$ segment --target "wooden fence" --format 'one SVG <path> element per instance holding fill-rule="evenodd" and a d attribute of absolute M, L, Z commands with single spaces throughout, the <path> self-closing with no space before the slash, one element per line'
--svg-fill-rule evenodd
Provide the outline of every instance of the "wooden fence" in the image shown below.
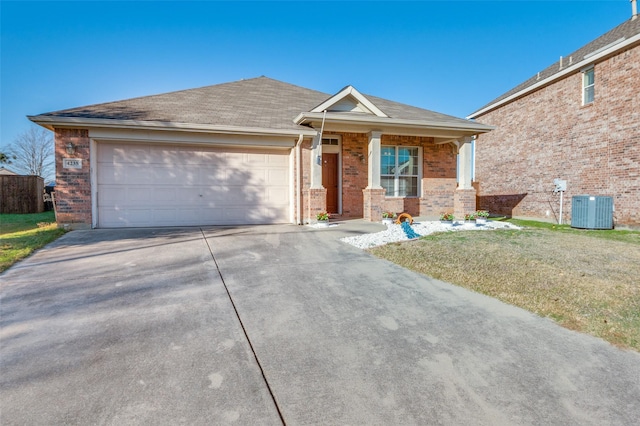
<path fill-rule="evenodd" d="M 44 211 L 44 201 L 43 197 L 44 185 L 44 179 L 38 176 L 0 175 L 0 213 L 24 214 L 27 213 L 40 213 Z"/>

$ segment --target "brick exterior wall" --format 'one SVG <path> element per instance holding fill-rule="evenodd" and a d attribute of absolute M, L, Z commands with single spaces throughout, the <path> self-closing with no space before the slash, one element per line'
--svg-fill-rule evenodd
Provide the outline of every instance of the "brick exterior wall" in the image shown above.
<path fill-rule="evenodd" d="M 478 117 L 476 121 L 497 127 L 494 131 L 479 136 L 476 145 L 476 178 L 479 182 L 478 193 L 478 207 L 500 214 L 556 220 L 559 212 L 559 196 L 553 193 L 553 178 L 567 180 L 562 222 L 569 223 L 571 216 L 571 196 L 584 194 L 613 196 L 616 223 L 632 226 L 640 226 L 640 46 L 635 46 L 595 64 L 595 102 L 582 106 L 582 74 L 578 72 Z"/>
<path fill-rule="evenodd" d="M 364 218 L 364 206 L 363 189 L 367 187 L 368 183 L 368 167 L 367 163 L 368 149 L 368 142 L 369 138 L 367 134 L 353 133 L 339 133 L 342 140 L 342 195 L 343 217 L 348 218 Z"/>
<path fill-rule="evenodd" d="M 342 203 L 343 211 L 342 218 L 364 218 L 374 221 L 381 220 L 381 211 L 391 211 L 397 213 L 407 212 L 413 216 L 433 215 L 452 210 L 454 205 L 456 186 L 456 158 L 449 145 L 435 145 L 433 138 L 386 135 L 382 135 L 381 145 L 421 146 L 423 150 L 422 196 L 413 198 L 395 198 L 385 197 L 382 190 L 365 191 L 368 181 L 367 153 L 368 149 L 368 135 L 357 133 L 326 133 L 341 135 L 341 145 Z M 90 228 L 92 223 L 90 141 L 87 130 L 79 129 L 56 129 L 55 136 L 56 180 L 55 192 L 58 222 L 60 225 L 67 224 L 74 228 Z M 326 210 L 326 189 L 310 189 L 311 173 L 311 151 L 312 141 L 306 140 L 301 143 L 301 165 L 294 164 L 294 173 L 297 166 L 301 169 L 301 209 L 304 223 L 314 222 L 316 213 Z M 82 169 L 63 169 L 62 159 L 70 156 L 66 154 L 65 145 L 71 141 L 76 147 L 76 152 L 73 157 L 82 159 Z M 292 203 L 296 202 L 295 194 Z M 299 190 L 295 187 L 294 194 Z"/>
<path fill-rule="evenodd" d="M 58 225 L 68 225 L 73 229 L 91 228 L 92 218 L 91 197 L 90 158 L 89 154 L 90 142 L 87 130 L 77 129 L 55 129 L 55 151 L 56 177 L 55 196 Z M 82 169 L 64 169 L 62 163 L 64 158 L 82 158 Z M 66 153 L 65 145 L 70 142 L 76 146 L 76 152 L 72 157 Z"/>
<path fill-rule="evenodd" d="M 463 190 L 459 189 L 454 192 L 454 203 L 453 214 L 456 219 L 463 219 L 466 214 L 476 211 L 476 189 L 465 189 Z"/>
<path fill-rule="evenodd" d="M 438 216 L 443 213 L 453 213 L 455 201 L 454 196 L 457 185 L 455 174 L 453 178 L 422 178 L 422 195 L 420 201 L 420 207 L 421 215 L 426 216 Z"/>
<path fill-rule="evenodd" d="M 341 139 L 342 209 L 342 218 L 363 218 L 374 221 L 381 220 L 381 212 L 388 211 L 398 213 L 407 212 L 413 216 L 438 215 L 445 211 L 453 211 L 456 187 L 456 157 L 450 145 L 435 145 L 433 138 L 395 135 L 382 135 L 381 145 L 416 146 L 423 148 L 423 161 L 422 192 L 418 198 L 399 198 L 387 197 L 379 190 L 365 190 L 368 183 L 368 168 L 367 161 L 369 135 L 364 133 L 325 132 L 325 136 L 332 135 L 339 135 Z M 319 193 L 309 193 L 310 177 L 311 141 L 305 141 L 302 145 L 303 210 L 305 214 L 304 222 L 314 222 L 315 213 L 322 201 Z M 433 190 L 424 190 L 438 180 L 447 181 Z"/>
<path fill-rule="evenodd" d="M 308 210 L 306 214 L 307 222 L 312 223 L 317 220 L 316 215 L 322 212 L 326 212 L 326 198 L 327 190 L 322 188 L 317 189 L 309 189 L 304 192 L 307 202 Z"/>

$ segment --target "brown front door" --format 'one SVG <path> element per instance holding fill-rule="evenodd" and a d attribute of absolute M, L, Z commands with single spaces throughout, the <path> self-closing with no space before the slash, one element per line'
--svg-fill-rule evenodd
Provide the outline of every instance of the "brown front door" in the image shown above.
<path fill-rule="evenodd" d="M 328 213 L 339 213 L 338 204 L 338 154 L 327 154 L 323 153 L 322 157 L 323 161 L 322 180 L 323 187 L 327 189 L 326 202 L 326 208 Z"/>

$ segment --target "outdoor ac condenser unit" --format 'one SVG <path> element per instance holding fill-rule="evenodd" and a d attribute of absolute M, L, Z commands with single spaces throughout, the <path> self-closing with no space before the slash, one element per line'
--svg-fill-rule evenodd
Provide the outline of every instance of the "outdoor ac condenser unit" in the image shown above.
<path fill-rule="evenodd" d="M 581 195 L 572 197 L 571 226 L 575 228 L 592 229 L 613 229 L 613 198 L 609 196 L 599 196 Z"/>

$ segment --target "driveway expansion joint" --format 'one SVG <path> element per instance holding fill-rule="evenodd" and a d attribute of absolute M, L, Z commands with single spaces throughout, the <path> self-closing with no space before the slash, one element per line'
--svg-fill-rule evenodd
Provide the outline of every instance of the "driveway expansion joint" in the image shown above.
<path fill-rule="evenodd" d="M 237 318 L 256 362 L 273 403 L 277 411 L 279 417 L 283 425 L 286 425 L 283 415 L 271 386 L 269 383 L 262 365 L 242 320 L 233 298 L 226 283 L 211 247 L 203 229 L 200 229 L 201 232 L 217 271 Z"/>

